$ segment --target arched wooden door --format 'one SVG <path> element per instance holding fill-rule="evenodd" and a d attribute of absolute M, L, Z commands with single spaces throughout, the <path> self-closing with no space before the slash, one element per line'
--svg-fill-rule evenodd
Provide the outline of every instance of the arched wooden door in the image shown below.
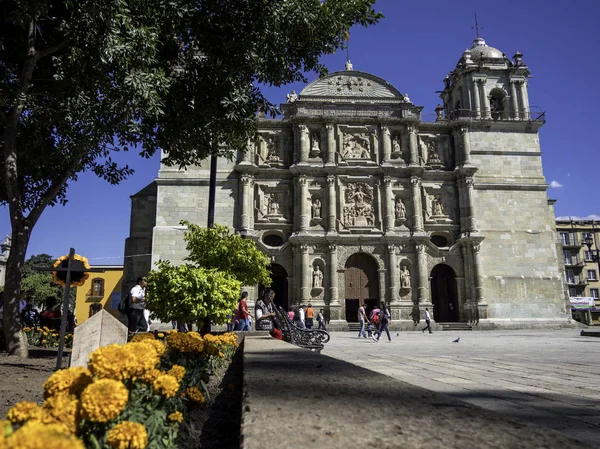
<path fill-rule="evenodd" d="M 456 276 L 452 268 L 445 264 L 438 264 L 433 269 L 431 273 L 431 294 L 433 306 L 434 318 L 436 322 L 454 322 L 458 321 L 458 302 Z"/>
<path fill-rule="evenodd" d="M 270 287 L 275 293 L 274 304 L 280 306 L 285 310 L 289 310 L 288 287 L 287 272 L 284 267 L 278 264 L 270 264 L 269 269 L 271 276 L 272 283 Z M 260 298 L 265 288 L 261 283 L 258 288 L 259 292 L 259 296 Z"/>
<path fill-rule="evenodd" d="M 346 263 L 345 278 L 345 298 L 346 320 L 349 322 L 358 322 L 358 309 L 361 304 L 366 304 L 367 309 L 375 307 L 379 301 L 379 282 L 377 268 L 377 264 L 373 257 L 364 253 L 358 253 L 351 256 Z"/>

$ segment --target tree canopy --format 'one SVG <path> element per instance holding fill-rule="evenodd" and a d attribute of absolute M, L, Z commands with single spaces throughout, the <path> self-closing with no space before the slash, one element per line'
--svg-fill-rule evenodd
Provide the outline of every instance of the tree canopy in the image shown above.
<path fill-rule="evenodd" d="M 234 150 L 243 150 L 255 132 L 255 112 L 275 113 L 276 109 L 261 93 L 260 85 L 279 85 L 304 79 L 304 71 L 326 72 L 318 58 L 343 46 L 345 35 L 355 23 L 366 26 L 377 22 L 381 16 L 373 10 L 373 0 L 88 0 L 4 0 L 0 2 L 0 128 L 3 168 L 0 174 L 0 204 L 8 204 L 13 241 L 8 262 L 4 314 L 4 326 L 9 352 L 26 354 L 25 341 L 17 321 L 20 274 L 32 230 L 46 206 L 65 203 L 68 183 L 76 181 L 79 173 L 89 171 L 115 185 L 134 172 L 131 167 L 119 165 L 113 158 L 115 152 L 137 147 L 144 158 L 161 149 L 166 164 L 185 166 L 199 162 L 210 154 L 230 156 Z"/>

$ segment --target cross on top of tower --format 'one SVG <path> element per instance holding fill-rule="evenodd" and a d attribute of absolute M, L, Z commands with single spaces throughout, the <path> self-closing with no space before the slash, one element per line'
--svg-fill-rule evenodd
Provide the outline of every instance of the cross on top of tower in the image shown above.
<path fill-rule="evenodd" d="M 474 14 L 475 18 L 475 26 L 470 28 L 477 30 L 476 31 L 476 37 L 478 38 L 480 37 L 479 32 L 479 30 L 481 30 L 484 28 L 479 26 L 477 17 L 476 13 Z"/>

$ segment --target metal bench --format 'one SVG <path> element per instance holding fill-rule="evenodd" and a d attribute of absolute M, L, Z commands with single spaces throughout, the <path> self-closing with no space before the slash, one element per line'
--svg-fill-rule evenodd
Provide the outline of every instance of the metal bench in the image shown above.
<path fill-rule="evenodd" d="M 285 341 L 300 347 L 305 348 L 320 353 L 326 343 L 330 340 L 330 336 L 327 331 L 321 330 L 304 329 L 297 326 L 290 320 L 288 314 L 281 307 L 277 307 L 276 310 L 277 321 L 281 325 L 281 329 Z"/>

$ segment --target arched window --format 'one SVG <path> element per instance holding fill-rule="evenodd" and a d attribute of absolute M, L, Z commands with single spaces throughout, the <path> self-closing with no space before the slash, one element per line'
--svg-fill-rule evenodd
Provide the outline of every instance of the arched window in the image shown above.
<path fill-rule="evenodd" d="M 103 297 L 104 295 L 104 280 L 100 278 L 96 278 L 92 280 L 92 289 L 91 296 L 98 297 Z"/>
<path fill-rule="evenodd" d="M 489 97 L 490 105 L 492 120 L 508 119 L 508 97 L 505 91 L 499 88 L 495 88 L 491 90 Z"/>

